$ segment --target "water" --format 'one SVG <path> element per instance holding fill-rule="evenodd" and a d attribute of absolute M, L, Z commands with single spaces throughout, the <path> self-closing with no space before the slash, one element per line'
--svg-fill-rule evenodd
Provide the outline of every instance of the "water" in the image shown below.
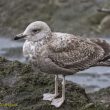
<path fill-rule="evenodd" d="M 108 67 L 93 67 L 91 68 L 86 70 L 78 73 L 74 75 L 68 76 L 66 77 L 68 81 L 69 80 L 73 82 L 75 82 L 83 86 L 83 88 L 84 86 L 87 92 L 91 92 L 96 91 L 102 88 L 106 88 L 106 87 L 110 86 L 110 68 Z"/>
<path fill-rule="evenodd" d="M 96 91 L 102 88 L 106 88 L 106 87 L 110 86 L 110 68 L 108 67 L 95 67 L 88 69 L 89 70 L 82 71 L 74 75 L 68 76 L 65 78 L 68 80 L 79 84 L 86 89 L 87 92 L 91 92 Z M 18 42 L 10 40 L 12 39 L 4 38 L 0 38 L 0 56 L 3 56 L 9 59 L 10 60 L 18 60 L 22 62 L 26 61 L 25 60 L 22 54 L 22 50 L 23 42 Z M 110 39 L 106 38 L 105 38 L 109 43 Z"/>
<path fill-rule="evenodd" d="M 25 59 L 24 58 L 22 54 L 22 50 L 23 42 L 18 42 L 11 40 L 13 39 L 5 38 L 1 38 L 0 36 L 0 56 L 6 57 L 7 59 L 12 60 L 18 60 L 22 62 L 24 62 Z"/>

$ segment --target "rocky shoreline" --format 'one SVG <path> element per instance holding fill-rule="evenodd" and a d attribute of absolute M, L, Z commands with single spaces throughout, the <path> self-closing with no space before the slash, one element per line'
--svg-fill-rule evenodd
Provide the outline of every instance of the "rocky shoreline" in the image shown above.
<path fill-rule="evenodd" d="M 26 2 L 22 0 L 11 0 L 11 2 L 6 0 L 1 0 L 0 5 L 0 30 L 0 34 L 11 36 L 16 34 L 22 32 L 27 25 L 32 22 L 37 20 L 41 20 L 47 22 L 52 29 L 52 31 L 56 31 L 63 32 L 72 33 L 77 35 L 77 34 L 82 36 L 83 35 L 88 36 L 86 37 L 104 36 L 104 34 L 110 35 L 109 31 L 110 29 L 110 18 L 109 14 L 105 13 L 98 12 L 97 9 L 100 8 L 105 8 L 109 9 L 110 5 L 110 1 L 108 0 L 80 0 L 76 1 L 70 0 L 66 1 L 58 0 L 56 0 L 60 2 L 54 2 L 54 0 L 51 0 L 51 3 L 49 2 L 50 0 L 33 0 L 33 2 L 29 0 L 26 1 Z"/>
<path fill-rule="evenodd" d="M 54 76 L 37 72 L 36 74 L 32 69 L 30 65 L 24 64 L 17 61 L 10 61 L 2 57 L 0 57 L 0 103 L 4 104 L 9 103 L 13 104 L 17 104 L 17 106 L 11 107 L 0 107 L 0 110 L 57 110 L 57 109 L 51 105 L 50 106 L 50 102 L 46 101 L 43 101 L 42 98 L 43 93 L 50 91 L 50 92 L 54 91 Z M 59 110 L 68 110 L 66 109 L 73 110 L 110 110 L 110 88 L 103 89 L 97 92 L 90 94 L 86 94 L 84 89 L 82 88 L 78 85 L 71 82 L 67 82 L 66 87 L 66 100 L 62 107 L 58 109 Z M 60 91 L 61 93 L 61 89 L 60 87 Z"/>

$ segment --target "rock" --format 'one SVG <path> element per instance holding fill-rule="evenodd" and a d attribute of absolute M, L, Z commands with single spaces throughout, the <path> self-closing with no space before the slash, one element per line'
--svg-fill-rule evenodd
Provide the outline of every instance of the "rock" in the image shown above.
<path fill-rule="evenodd" d="M 90 94 L 91 99 L 96 103 L 100 103 L 101 105 L 107 107 L 105 108 L 109 108 L 107 109 L 110 110 L 110 87 L 102 89 L 101 90 Z"/>
<path fill-rule="evenodd" d="M 106 31 L 107 33 L 108 29 L 110 32 L 110 15 L 106 16 L 101 20 L 101 21 L 98 27 L 99 31 L 102 32 Z"/>
<path fill-rule="evenodd" d="M 94 36 L 95 30 L 92 28 L 97 28 L 97 27 L 100 23 L 100 21 L 108 14 L 103 14 L 99 12 L 97 12 L 97 8 L 102 7 L 102 8 L 106 6 L 110 7 L 110 0 L 68 0 L 69 1 L 61 0 L 32 0 L 34 1 L 27 0 L 26 2 L 22 0 L 11 0 L 11 2 L 6 0 L 1 0 L 0 3 L 0 34 L 5 34 L 9 36 L 9 32 L 11 35 L 15 35 L 18 33 L 22 32 L 27 25 L 32 22 L 37 20 L 41 20 L 47 22 L 51 27 L 55 31 L 72 33 L 81 35 L 83 34 L 89 37 L 91 33 L 92 34 L 91 36 Z"/>
<path fill-rule="evenodd" d="M 36 72 L 36 73 L 32 70 L 30 65 L 19 63 L 21 62 L 15 61 L 9 61 L 2 57 L 0 57 L 0 102 L 3 104 L 16 104 L 16 106 L 12 107 L 0 107 L 1 109 L 6 110 L 57 110 L 54 106 L 50 105 L 50 102 L 42 100 L 43 93 L 48 92 L 53 92 L 54 90 L 54 76 L 52 75 L 41 73 Z M 65 102 L 58 110 L 100 110 L 107 110 L 106 107 L 103 107 L 99 104 L 94 103 L 90 98 L 85 92 L 85 90 L 78 85 L 71 82 L 67 82 L 66 87 L 66 100 Z M 61 94 L 61 85 L 59 85 L 60 90 L 59 90 Z"/>

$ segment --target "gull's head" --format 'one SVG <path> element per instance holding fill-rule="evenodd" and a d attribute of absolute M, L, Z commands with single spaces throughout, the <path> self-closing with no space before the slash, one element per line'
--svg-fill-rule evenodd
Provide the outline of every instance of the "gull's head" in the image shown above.
<path fill-rule="evenodd" d="M 32 41 L 37 41 L 44 38 L 49 36 L 51 34 L 51 30 L 48 25 L 44 22 L 40 21 L 36 21 L 28 25 L 24 32 L 20 34 L 16 35 L 17 36 L 13 39 L 17 40 L 22 38 Z"/>

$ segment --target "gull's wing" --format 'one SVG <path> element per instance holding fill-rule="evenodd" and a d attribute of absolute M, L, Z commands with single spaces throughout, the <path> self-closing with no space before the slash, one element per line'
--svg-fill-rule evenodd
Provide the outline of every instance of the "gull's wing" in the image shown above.
<path fill-rule="evenodd" d="M 68 69 L 79 71 L 83 70 L 95 64 L 96 63 L 103 57 L 104 53 L 103 49 L 99 46 L 88 39 L 84 38 L 86 39 L 79 38 L 81 37 L 77 37 L 70 35 L 65 36 L 67 37 L 63 36 L 65 37 L 61 37 L 54 39 L 50 44 L 49 42 L 48 49 L 49 49 L 48 58 L 51 59 L 52 63 L 53 63 L 59 67 L 63 68 Z"/>

